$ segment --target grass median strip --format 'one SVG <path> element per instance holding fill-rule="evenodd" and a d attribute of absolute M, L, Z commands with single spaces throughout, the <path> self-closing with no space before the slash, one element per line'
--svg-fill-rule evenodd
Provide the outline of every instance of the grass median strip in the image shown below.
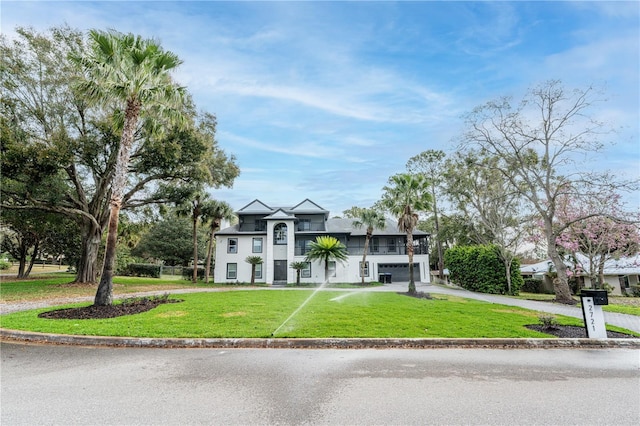
<path fill-rule="evenodd" d="M 551 336 L 524 328 L 525 324 L 538 324 L 538 313 L 524 309 L 443 295 L 437 295 L 433 300 L 418 299 L 395 293 L 367 292 L 354 292 L 346 298 L 344 292 L 325 291 L 317 292 L 299 312 L 283 325 L 289 316 L 311 295 L 312 291 L 273 291 L 261 290 L 247 291 L 240 290 L 228 292 L 184 294 L 173 296 L 183 302 L 163 304 L 147 312 L 109 319 L 73 320 L 57 320 L 38 318 L 38 314 L 52 309 L 40 309 L 0 316 L 0 326 L 4 328 L 48 333 L 107 336 L 174 338 L 269 338 L 276 329 L 276 338 L 314 338 L 420 338 L 437 337 L 444 338 L 538 338 Z M 583 325 L 579 319 L 558 316 L 558 323 L 565 325 Z M 74 304 L 65 307 L 84 305 Z"/>

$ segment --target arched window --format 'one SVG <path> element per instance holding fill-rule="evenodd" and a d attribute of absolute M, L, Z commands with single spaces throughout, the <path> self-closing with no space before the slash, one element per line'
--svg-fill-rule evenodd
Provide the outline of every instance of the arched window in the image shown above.
<path fill-rule="evenodd" d="M 284 223 L 278 223 L 274 228 L 274 244 L 277 245 L 286 245 L 287 243 L 287 225 Z"/>

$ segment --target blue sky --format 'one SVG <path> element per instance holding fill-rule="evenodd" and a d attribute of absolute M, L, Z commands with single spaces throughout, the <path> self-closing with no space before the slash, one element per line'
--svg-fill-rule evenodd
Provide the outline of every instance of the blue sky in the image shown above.
<path fill-rule="evenodd" d="M 583 165 L 592 170 L 609 170 L 625 178 L 640 178 L 640 2 L 628 2 L 301 2 L 133 1 L 17 2 L 2 0 L 1 9 L 2 33 L 10 37 L 16 26 L 30 26 L 42 30 L 65 23 L 77 29 L 113 29 L 159 39 L 165 48 L 174 52 L 184 61 L 175 78 L 191 91 L 199 108 L 218 115 L 218 142 L 227 152 L 235 154 L 242 173 L 232 188 L 213 191 L 213 195 L 239 209 L 256 198 L 273 206 L 294 205 L 308 197 L 335 215 L 352 206 L 368 207 L 378 199 L 389 176 L 404 171 L 408 158 L 430 148 L 452 152 L 463 129 L 462 114 L 504 94 L 519 99 L 527 88 L 549 79 L 561 79 L 568 87 L 605 86 L 608 100 L 593 112 L 619 130 L 603 142 L 616 142 L 594 161 Z M 631 204 L 640 207 L 640 195 L 629 197 Z"/>

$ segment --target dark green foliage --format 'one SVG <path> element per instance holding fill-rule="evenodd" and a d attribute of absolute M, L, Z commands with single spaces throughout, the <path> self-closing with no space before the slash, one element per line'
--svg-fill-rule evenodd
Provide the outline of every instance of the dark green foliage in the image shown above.
<path fill-rule="evenodd" d="M 161 271 L 162 267 L 160 265 L 148 264 L 129 264 L 125 269 L 122 274 L 126 276 L 149 277 L 154 278 L 161 278 Z"/>
<path fill-rule="evenodd" d="M 630 293 L 635 297 L 640 297 L 640 285 L 633 285 L 629 287 Z"/>
<path fill-rule="evenodd" d="M 191 280 L 193 277 L 193 267 L 183 267 L 182 270 L 182 278 L 186 280 Z M 204 278 L 205 269 L 201 267 L 198 267 L 197 274 L 197 276 L 199 280 L 203 280 Z"/>
<path fill-rule="evenodd" d="M 508 287 L 505 266 L 498 254 L 496 247 L 492 245 L 477 245 L 475 246 L 457 246 L 447 250 L 444 257 L 445 265 L 449 270 L 451 281 L 470 291 L 495 294 L 508 294 Z M 523 279 L 520 275 L 519 261 L 514 259 L 511 266 L 511 282 L 512 294 L 517 294 L 523 283 Z"/>
<path fill-rule="evenodd" d="M 192 225 L 190 219 L 171 216 L 167 216 L 166 218 L 152 225 L 148 232 L 144 234 L 138 244 L 132 251 L 133 256 L 139 256 L 145 259 L 156 259 L 163 260 L 166 265 L 187 265 L 192 261 L 193 253 Z M 199 245 L 198 252 L 204 254 L 205 250 L 206 230 L 199 230 L 198 241 Z"/>
<path fill-rule="evenodd" d="M 542 293 L 544 292 L 542 280 L 530 278 L 526 278 L 523 282 L 523 287 L 522 285 L 521 291 L 529 293 Z"/>

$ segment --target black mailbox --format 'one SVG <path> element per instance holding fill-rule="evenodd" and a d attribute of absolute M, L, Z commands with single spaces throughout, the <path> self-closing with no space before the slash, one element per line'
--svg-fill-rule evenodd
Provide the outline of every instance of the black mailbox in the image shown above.
<path fill-rule="evenodd" d="M 593 297 L 593 305 L 608 305 L 608 295 L 606 290 L 591 290 L 583 289 L 581 293 L 581 297 Z"/>

